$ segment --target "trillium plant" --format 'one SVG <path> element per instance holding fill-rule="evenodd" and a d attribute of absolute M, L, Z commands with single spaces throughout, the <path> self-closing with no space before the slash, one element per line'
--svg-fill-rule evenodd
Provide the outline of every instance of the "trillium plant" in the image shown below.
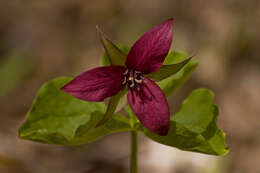
<path fill-rule="evenodd" d="M 60 77 L 52 80 L 43 85 L 33 103 L 32 108 L 28 111 L 26 121 L 19 130 L 19 138 L 31 140 L 45 143 L 69 146 L 75 146 L 94 142 L 102 137 L 113 133 L 124 132 L 131 132 L 131 160 L 130 168 L 132 173 L 137 173 L 137 135 L 139 131 L 152 140 L 156 142 L 183 150 L 214 155 L 225 155 L 228 151 L 225 141 L 225 134 L 218 127 L 216 123 L 218 112 L 217 106 L 213 103 L 214 97 L 213 92 L 205 88 L 195 89 L 185 100 L 178 111 L 174 115 L 170 115 L 170 108 L 175 107 L 167 103 L 167 97 L 184 84 L 188 79 L 199 63 L 183 52 L 170 51 L 173 35 L 173 18 L 168 20 L 154 27 L 138 39 L 130 49 L 126 46 L 116 45 L 106 37 L 104 33 L 97 27 L 98 32 L 105 51 L 102 61 L 103 66 L 88 70 L 79 75 L 74 78 L 68 77 Z M 108 99 L 108 103 L 104 104 L 104 99 Z"/>

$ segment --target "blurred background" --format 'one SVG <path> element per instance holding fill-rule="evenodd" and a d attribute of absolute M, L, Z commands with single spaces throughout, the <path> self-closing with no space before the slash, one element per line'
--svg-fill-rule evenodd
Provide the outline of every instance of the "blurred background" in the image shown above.
<path fill-rule="evenodd" d="M 180 1 L 174 0 L 131 0 L 127 1 L 121 0 L 46 0 L 42 1 L 26 0 L 0 0 L 0 144 L 0 173 L 104 173 L 121 173 L 128 172 L 128 168 L 130 137 L 128 133 L 112 135 L 89 145 L 75 148 L 62 147 L 21 140 L 17 138 L 17 129 L 25 119 L 25 115 L 30 106 L 37 91 L 44 82 L 59 76 L 74 75 L 99 65 L 103 51 L 95 27 L 97 23 L 114 42 L 131 46 L 145 31 L 171 17 L 175 18 L 172 49 L 186 52 L 195 55 L 200 64 L 189 81 L 180 89 L 169 98 L 170 106 L 175 112 L 191 90 L 200 87 L 208 87 L 216 93 L 215 103 L 219 105 L 220 113 L 218 120 L 219 125 L 227 134 L 227 142 L 230 148 L 230 153 L 224 157 L 217 157 L 182 151 L 152 142 L 140 135 L 139 150 L 139 160 L 140 172 L 145 173 L 260 173 L 260 105 L 260 32 L 260 0 L 232 0 L 220 1 L 216 0 L 206 1 L 200 0 L 194 1 L 184 0 Z"/>

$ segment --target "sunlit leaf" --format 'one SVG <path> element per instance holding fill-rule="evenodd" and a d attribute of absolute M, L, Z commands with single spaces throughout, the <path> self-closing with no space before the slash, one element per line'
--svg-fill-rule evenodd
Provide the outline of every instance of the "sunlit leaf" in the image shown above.
<path fill-rule="evenodd" d="M 128 120 L 118 114 L 114 116 L 104 124 L 96 128 L 95 128 L 98 122 L 103 119 L 106 108 L 105 104 L 102 102 L 89 102 L 80 100 L 60 90 L 60 88 L 73 79 L 69 77 L 62 77 L 50 81 L 43 85 L 34 101 L 33 105 L 27 114 L 26 122 L 23 124 L 19 130 L 19 138 L 46 143 L 64 145 L 79 145 L 92 142 L 106 135 L 117 132 L 122 132 L 131 130 Z"/>
<path fill-rule="evenodd" d="M 95 141 L 105 136 L 109 135 L 113 133 L 117 133 L 124 132 L 132 131 L 134 129 L 130 126 L 129 121 L 129 120 L 125 118 L 121 115 L 115 115 L 104 124 L 95 128 L 93 128 L 89 129 L 87 124 L 81 127 L 77 130 L 76 134 L 73 139 L 63 144 L 65 145 L 80 145 L 90 143 Z M 103 116 L 103 114 L 99 112 L 96 112 L 100 115 L 98 116 Z M 96 113 L 93 117 L 97 115 Z"/>
<path fill-rule="evenodd" d="M 189 96 L 183 103 L 180 109 L 176 114 L 170 124 L 170 128 L 167 136 L 159 136 L 150 132 L 146 129 L 144 127 L 140 126 L 139 130 L 142 130 L 146 136 L 155 141 L 166 145 L 178 148 L 182 150 L 189 151 L 198 152 L 215 155 L 224 155 L 229 151 L 225 143 L 225 134 L 217 127 L 216 120 L 218 115 L 218 111 L 217 107 L 213 104 L 213 100 L 214 96 L 212 92 L 206 89 L 197 89 L 192 92 Z"/>

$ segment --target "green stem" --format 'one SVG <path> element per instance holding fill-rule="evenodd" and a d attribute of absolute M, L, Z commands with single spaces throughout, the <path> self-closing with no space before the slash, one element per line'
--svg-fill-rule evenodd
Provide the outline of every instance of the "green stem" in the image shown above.
<path fill-rule="evenodd" d="M 137 163 L 138 159 L 137 158 L 138 144 L 137 133 L 136 131 L 132 131 L 131 134 L 131 155 L 130 168 L 130 172 L 133 173 L 138 173 L 138 168 Z"/>

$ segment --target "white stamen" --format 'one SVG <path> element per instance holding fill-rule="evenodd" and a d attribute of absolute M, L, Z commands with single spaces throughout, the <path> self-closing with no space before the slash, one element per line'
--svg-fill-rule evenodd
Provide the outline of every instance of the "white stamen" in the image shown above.
<path fill-rule="evenodd" d="M 123 75 L 127 75 L 129 71 L 127 68 L 126 70 L 123 74 Z"/>
<path fill-rule="evenodd" d="M 124 81 L 122 82 L 123 86 L 127 81 L 126 77 L 124 77 Z"/>

